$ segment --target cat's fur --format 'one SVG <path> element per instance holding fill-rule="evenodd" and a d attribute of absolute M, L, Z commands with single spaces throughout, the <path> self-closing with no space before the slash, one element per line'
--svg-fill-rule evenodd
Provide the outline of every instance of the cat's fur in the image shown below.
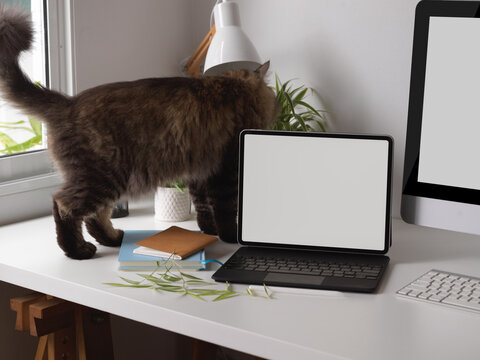
<path fill-rule="evenodd" d="M 236 242 L 236 216 L 238 136 L 241 130 L 247 128 L 266 128 L 274 119 L 276 112 L 275 94 L 263 81 L 268 62 L 255 71 L 232 71 L 220 77 L 176 78 L 156 78 L 102 85 L 70 97 L 34 84 L 24 74 L 18 64 L 18 54 L 30 48 L 33 35 L 32 26 L 27 16 L 3 7 L 0 11 L 0 89 L 7 100 L 24 111 L 42 120 L 47 125 L 49 149 L 63 175 L 64 183 L 53 199 L 53 213 L 56 224 L 57 241 L 67 256 L 77 259 L 91 258 L 97 249 L 94 245 L 85 241 L 82 234 L 82 222 L 85 221 L 88 232 L 102 245 L 119 246 L 124 232 L 113 228 L 110 219 L 112 205 L 123 195 L 137 195 L 151 191 L 159 185 L 182 179 L 187 182 L 197 211 L 199 228 L 209 233 L 218 234 L 222 240 Z"/>

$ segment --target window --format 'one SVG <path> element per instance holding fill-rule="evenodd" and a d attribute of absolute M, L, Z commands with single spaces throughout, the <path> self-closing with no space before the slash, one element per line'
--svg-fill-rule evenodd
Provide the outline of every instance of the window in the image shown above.
<path fill-rule="evenodd" d="M 7 102 L 0 98 L 0 155 L 8 155 L 17 154 L 30 151 L 45 149 L 46 145 L 45 130 L 40 121 L 32 117 L 23 114 L 10 106 Z M 47 48 L 46 43 L 45 20 L 43 8 L 43 1 L 34 1 L 26 3 L 22 1 L 22 6 L 28 6 L 31 11 L 35 35 L 32 51 L 21 55 L 20 62 L 22 68 L 34 82 L 38 82 L 47 87 Z"/>
<path fill-rule="evenodd" d="M 47 150 L 46 139 L 48 135 L 40 122 L 36 119 L 22 114 L 0 99 L 0 225 L 47 214 L 51 212 L 51 196 L 61 182 L 60 176 L 55 171 Z M 17 4 L 29 10 L 35 27 L 35 38 L 33 50 L 21 56 L 20 61 L 22 68 L 30 77 L 34 81 L 58 90 L 72 94 L 73 84 L 73 63 L 71 53 L 71 4 L 73 0 L 6 0 L 6 4 Z"/>

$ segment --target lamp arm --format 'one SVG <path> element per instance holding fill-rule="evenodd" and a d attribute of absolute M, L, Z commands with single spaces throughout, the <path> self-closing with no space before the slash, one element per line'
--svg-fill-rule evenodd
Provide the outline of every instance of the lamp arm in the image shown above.
<path fill-rule="evenodd" d="M 201 63 L 205 60 L 207 53 L 209 47 L 214 35 L 216 31 L 215 29 L 215 25 L 213 25 L 205 37 L 196 49 L 185 65 L 185 70 L 187 75 L 192 76 L 200 76 L 200 67 Z"/>

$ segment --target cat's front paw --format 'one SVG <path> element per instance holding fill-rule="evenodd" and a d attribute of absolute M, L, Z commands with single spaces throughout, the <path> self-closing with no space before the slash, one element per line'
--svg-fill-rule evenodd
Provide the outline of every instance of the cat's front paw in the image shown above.
<path fill-rule="evenodd" d="M 220 239 L 221 240 L 228 243 L 237 243 L 237 234 L 236 227 L 228 229 L 223 229 L 218 231 L 218 235 Z"/>
<path fill-rule="evenodd" d="M 87 218 L 85 221 L 86 227 L 91 236 L 95 238 L 97 242 L 102 245 L 112 247 L 116 247 L 121 245 L 124 233 L 123 231 L 118 229 L 114 229 L 111 225 L 111 223 L 104 224 L 100 224 L 96 218 Z"/>
<path fill-rule="evenodd" d="M 96 246 L 93 244 L 89 242 L 84 242 L 84 243 L 65 253 L 70 258 L 79 260 L 90 259 L 95 254 L 96 250 Z"/>
<path fill-rule="evenodd" d="M 95 239 L 102 245 L 112 247 L 117 247 L 121 245 L 124 233 L 124 231 L 122 230 L 115 229 L 115 236 L 111 237 L 106 236 L 97 238 Z"/>
<path fill-rule="evenodd" d="M 201 231 L 207 234 L 212 235 L 217 235 L 217 232 L 215 224 L 211 215 L 209 214 L 204 214 L 198 213 L 197 216 L 197 223 Z"/>

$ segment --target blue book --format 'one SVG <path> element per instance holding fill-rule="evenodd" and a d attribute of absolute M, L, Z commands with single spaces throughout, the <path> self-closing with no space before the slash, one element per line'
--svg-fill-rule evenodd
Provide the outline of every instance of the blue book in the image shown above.
<path fill-rule="evenodd" d="M 205 260 L 205 253 L 204 249 L 182 260 L 175 260 L 175 262 L 178 266 L 174 265 L 171 260 L 152 256 L 136 254 L 132 251 L 139 246 L 135 243 L 153 235 L 159 232 L 159 230 L 125 230 L 118 258 L 119 264 L 119 269 L 124 270 L 145 270 L 164 269 L 168 267 L 172 269 L 190 270 L 196 270 L 205 269 L 206 265 L 201 262 Z"/>

